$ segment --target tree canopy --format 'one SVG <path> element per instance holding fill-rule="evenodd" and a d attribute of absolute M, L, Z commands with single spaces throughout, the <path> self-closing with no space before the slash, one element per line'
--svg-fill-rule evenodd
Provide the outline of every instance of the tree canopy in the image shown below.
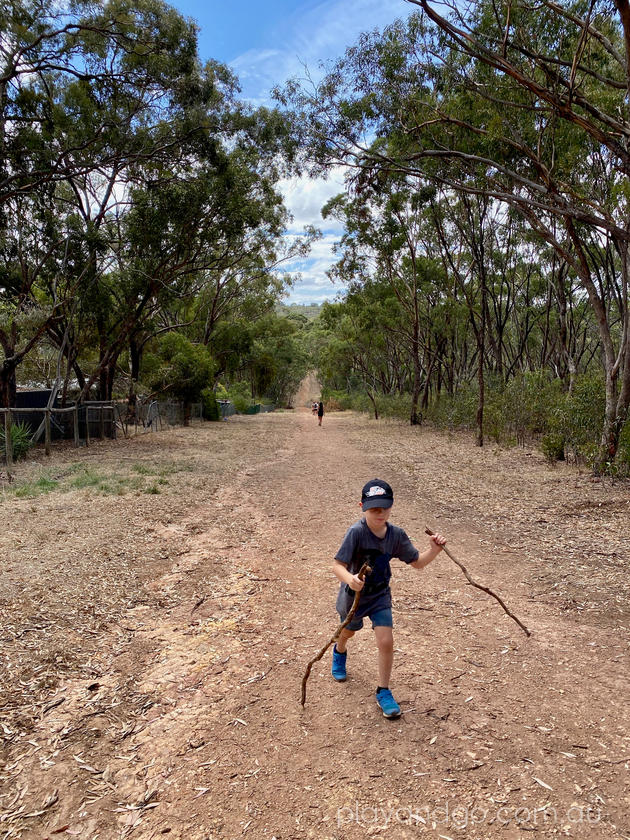
<path fill-rule="evenodd" d="M 404 22 L 396 22 L 382 32 L 366 33 L 320 82 L 292 81 L 276 95 L 292 111 L 294 136 L 302 143 L 304 168 L 315 174 L 340 165 L 346 167 L 348 192 L 367 215 L 381 210 L 404 182 L 415 197 L 419 214 L 431 214 L 428 227 L 432 232 L 421 253 L 432 260 L 438 252 L 453 297 L 465 303 L 474 336 L 479 398 L 478 442 L 483 443 L 483 397 L 485 376 L 497 363 L 503 376 L 515 368 L 505 370 L 506 328 L 512 316 L 498 304 L 494 263 L 500 272 L 501 239 L 510 243 L 512 265 L 520 260 L 522 273 L 533 255 L 540 267 L 541 281 L 530 273 L 527 283 L 528 303 L 545 306 L 547 324 L 558 315 L 564 367 L 576 369 L 575 351 L 566 327 L 568 310 L 582 312 L 585 300 L 590 308 L 589 322 L 597 329 L 606 396 L 599 454 L 600 468 L 615 457 L 630 402 L 630 316 L 628 308 L 628 136 L 629 43 L 627 4 L 556 2 L 463 3 L 408 0 L 420 10 Z M 518 365 L 532 365 L 521 358 L 532 338 L 531 317 Z M 509 300 L 501 291 L 498 297 L 507 308 Z M 534 280 L 541 296 L 532 298 Z"/>
<path fill-rule="evenodd" d="M 286 119 L 276 110 L 249 107 L 238 99 L 238 82 L 229 69 L 214 60 L 203 64 L 198 57 L 196 26 L 161 0 L 55 3 L 22 0 L 2 8 L 3 38 L 0 47 L 0 314 L 0 403 L 13 405 L 21 365 L 53 351 L 59 355 L 57 381 L 79 390 L 81 397 L 111 398 L 125 380 L 130 397 L 141 384 L 143 353 L 166 332 L 178 331 L 188 340 L 217 350 L 213 336 L 221 323 L 268 317 L 292 281 L 283 266 L 296 256 L 305 256 L 316 231 L 287 237 L 289 219 L 277 184 L 291 169 L 293 147 Z"/>

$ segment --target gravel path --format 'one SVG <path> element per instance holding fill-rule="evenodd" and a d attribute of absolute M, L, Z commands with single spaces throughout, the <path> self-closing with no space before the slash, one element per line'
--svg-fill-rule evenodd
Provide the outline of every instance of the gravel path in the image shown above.
<path fill-rule="evenodd" d="M 21 497 L 6 488 L 0 506 L 2 685 L 0 728 L 4 741 L 0 774 L 0 838 L 181 838 L 185 840 L 394 838 L 523 838 L 528 830 L 540 837 L 630 838 L 630 756 L 628 562 L 628 485 L 596 482 L 568 465 L 550 470 L 535 451 L 475 448 L 467 435 L 448 436 L 346 413 L 325 415 L 322 428 L 308 410 L 298 409 L 98 444 L 79 456 L 71 449 L 20 468 Z M 493 599 L 472 588 L 444 554 L 421 573 L 394 562 L 395 661 L 392 688 L 405 713 L 398 722 L 382 719 L 374 701 L 376 657 L 370 629 L 351 642 L 346 684 L 331 681 L 328 655 L 312 669 L 305 710 L 298 704 L 303 667 L 336 628 L 331 560 L 347 527 L 359 516 L 358 495 L 363 482 L 377 475 L 391 482 L 397 497 L 392 518 L 422 547 L 425 525 L 440 529 L 475 579 L 492 587 L 533 632 L 529 640 Z"/>

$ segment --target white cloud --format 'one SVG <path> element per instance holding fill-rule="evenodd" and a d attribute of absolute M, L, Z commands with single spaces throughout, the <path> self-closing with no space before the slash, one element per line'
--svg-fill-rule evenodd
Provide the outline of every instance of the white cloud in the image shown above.
<path fill-rule="evenodd" d="M 279 188 L 284 197 L 286 205 L 293 217 L 293 221 L 290 226 L 291 231 L 301 231 L 305 225 L 313 225 L 320 228 L 329 229 L 337 229 L 337 224 L 332 220 L 323 220 L 320 211 L 324 204 L 331 198 L 344 190 L 342 169 L 337 169 L 326 179 L 311 179 L 307 177 L 290 179 L 280 182 Z"/>
<path fill-rule="evenodd" d="M 288 293 L 287 298 L 288 303 L 301 303 L 331 301 L 342 291 L 342 287 L 333 283 L 327 275 L 328 270 L 336 260 L 333 250 L 334 245 L 339 239 L 340 234 L 331 231 L 314 243 L 308 260 L 296 260 L 285 267 L 289 273 L 300 274 L 300 279 Z"/>

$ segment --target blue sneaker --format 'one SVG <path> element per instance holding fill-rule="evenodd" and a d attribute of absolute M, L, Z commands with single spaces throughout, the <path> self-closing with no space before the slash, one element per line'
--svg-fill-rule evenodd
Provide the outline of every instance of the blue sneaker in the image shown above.
<path fill-rule="evenodd" d="M 345 681 L 347 677 L 346 668 L 347 652 L 339 653 L 335 644 L 333 648 L 331 673 L 334 679 L 338 681 Z"/>
<path fill-rule="evenodd" d="M 395 700 L 391 691 L 387 688 L 383 688 L 376 691 L 376 700 L 378 705 L 382 711 L 384 717 L 391 719 L 400 717 L 401 713 L 401 708 Z"/>

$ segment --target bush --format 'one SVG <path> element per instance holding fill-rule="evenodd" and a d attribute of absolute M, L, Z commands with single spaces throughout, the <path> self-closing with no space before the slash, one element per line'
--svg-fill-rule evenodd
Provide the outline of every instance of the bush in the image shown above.
<path fill-rule="evenodd" d="M 430 404 L 425 414 L 427 420 L 438 428 L 457 429 L 470 429 L 474 427 L 476 421 L 477 401 L 477 390 L 469 384 L 464 384 L 457 388 L 453 395 L 442 394 L 439 398 Z"/>
<path fill-rule="evenodd" d="M 411 394 L 395 394 L 393 395 L 382 395 L 376 397 L 377 406 L 379 411 L 379 416 L 387 417 L 391 417 L 409 422 L 411 411 Z"/>
<path fill-rule="evenodd" d="M 625 424 L 620 435 L 620 440 L 616 460 L 617 471 L 621 475 L 627 476 L 630 475 L 630 419 Z"/>
<path fill-rule="evenodd" d="M 547 461 L 553 463 L 564 460 L 565 456 L 565 438 L 560 432 L 549 432 L 541 438 L 541 449 Z"/>
<path fill-rule="evenodd" d="M 345 391 L 338 391 L 324 388 L 322 394 L 327 411 L 352 410 L 369 414 L 373 416 L 374 410 L 373 404 L 365 391 L 356 391 L 349 393 Z M 392 417 L 408 421 L 410 415 L 411 401 L 411 396 L 407 394 L 401 395 L 397 394 L 391 395 L 376 394 L 375 399 L 379 417 Z"/>
<path fill-rule="evenodd" d="M 563 410 L 559 412 L 556 421 L 561 432 L 565 435 L 567 447 L 573 450 L 575 457 L 585 459 L 588 463 L 592 463 L 598 451 L 605 413 L 605 384 L 602 376 L 585 375 L 576 379 L 572 394 L 566 396 Z"/>
<path fill-rule="evenodd" d="M 218 421 L 220 418 L 220 414 L 219 407 L 214 390 L 210 387 L 206 387 L 201 391 L 202 411 L 203 418 L 210 421 Z"/>
<path fill-rule="evenodd" d="M 24 423 L 20 423 L 11 425 L 11 436 L 13 456 L 14 460 L 19 460 L 24 457 L 32 446 L 31 432 L 29 427 Z M 3 423 L 0 427 L 0 448 L 6 459 L 5 434 L 5 428 Z"/>
<path fill-rule="evenodd" d="M 251 392 L 250 385 L 246 382 L 237 382 L 230 386 L 228 393 L 229 394 L 229 398 L 233 404 L 236 411 L 240 413 L 246 413 L 247 411 L 254 403 L 250 396 Z"/>
<path fill-rule="evenodd" d="M 321 399 L 323 400 L 326 410 L 331 411 L 339 411 L 348 410 L 353 408 L 353 395 L 343 390 L 335 390 L 324 387 L 322 391 Z"/>
<path fill-rule="evenodd" d="M 484 418 L 485 435 L 499 443 L 524 443 L 528 439 L 539 440 L 542 453 L 551 462 L 572 457 L 592 466 L 598 453 L 605 411 L 605 384 L 602 372 L 582 374 L 576 377 L 571 395 L 565 392 L 563 382 L 546 371 L 518 373 L 507 384 L 489 375 L 487 379 Z M 453 395 L 443 393 L 423 412 L 425 420 L 439 429 L 475 429 L 478 403 L 477 382 L 460 384 Z M 326 389 L 323 394 L 328 409 L 352 409 L 373 415 L 373 405 L 364 391 L 345 392 Z M 411 397 L 406 395 L 380 395 L 376 397 L 379 416 L 409 420 Z M 618 451 L 614 464 L 610 465 L 610 471 L 618 475 L 630 475 L 630 419 L 621 431 Z"/>

